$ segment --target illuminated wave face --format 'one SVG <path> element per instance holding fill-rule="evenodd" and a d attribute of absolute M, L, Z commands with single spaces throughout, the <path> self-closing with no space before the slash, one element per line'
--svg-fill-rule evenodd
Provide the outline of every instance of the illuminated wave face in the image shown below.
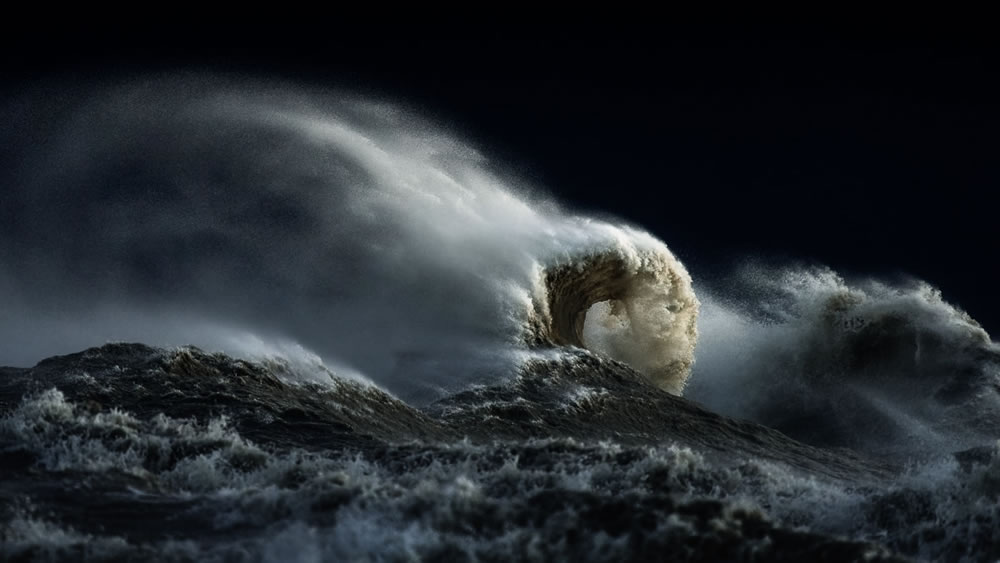
<path fill-rule="evenodd" d="M 661 244 L 653 243 L 646 249 L 627 244 L 548 268 L 545 272 L 545 293 L 548 307 L 543 318 L 541 338 L 544 342 L 585 348 L 624 362 L 647 376 L 658 386 L 674 394 L 681 394 L 692 366 L 697 335 L 696 323 L 699 303 L 693 291 L 690 277 L 678 260 Z"/>
<path fill-rule="evenodd" d="M 5 182 L 12 219 L 1 228 L 0 307 L 15 312 L 0 319 L 0 364 L 21 365 L 110 340 L 142 341 L 156 346 L 189 344 L 252 356 L 297 349 L 308 358 L 314 352 L 335 371 L 355 373 L 407 398 L 428 399 L 471 382 L 517 375 L 524 360 L 543 348 L 573 346 L 625 362 L 671 393 L 681 393 L 693 361 L 698 306 L 688 273 L 661 241 L 635 228 L 571 214 L 525 187 L 492 173 L 488 161 L 472 148 L 394 105 L 264 84 L 227 83 L 203 77 L 170 79 L 99 90 L 47 117 L 43 107 L 30 109 L 42 129 Z"/>

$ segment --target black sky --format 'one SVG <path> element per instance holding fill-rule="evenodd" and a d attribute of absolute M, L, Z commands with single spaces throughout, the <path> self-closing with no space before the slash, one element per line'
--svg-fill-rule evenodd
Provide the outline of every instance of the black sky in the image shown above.
<path fill-rule="evenodd" d="M 8 91 L 55 77 L 71 84 L 173 70 L 203 70 L 276 77 L 321 86 L 342 87 L 406 101 L 470 140 L 509 171 L 544 187 L 577 209 L 615 214 L 654 231 L 702 277 L 719 274 L 747 256 L 823 263 L 848 274 L 913 275 L 932 282 L 994 332 L 1000 329 L 1000 308 L 993 297 L 1000 278 L 993 261 L 1000 247 L 1000 224 L 995 219 L 1000 166 L 996 138 L 1000 125 L 999 47 L 989 34 L 819 28 L 665 27 L 624 28 L 578 27 L 489 28 L 365 27 L 347 31 L 324 25 L 248 27 L 161 27 L 128 31 L 27 29 L 5 36 L 2 57 Z"/>

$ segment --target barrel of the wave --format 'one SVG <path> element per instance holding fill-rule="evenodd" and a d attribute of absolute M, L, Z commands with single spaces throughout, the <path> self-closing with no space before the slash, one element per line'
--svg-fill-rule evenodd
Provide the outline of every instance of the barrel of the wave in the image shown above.
<path fill-rule="evenodd" d="M 698 336 L 696 324 L 700 304 L 693 290 L 691 277 L 679 260 L 660 242 L 654 245 L 623 244 L 555 263 L 543 269 L 543 302 L 536 304 L 536 315 L 531 331 L 531 342 L 538 346 L 569 346 L 582 348 L 627 364 L 647 377 L 653 384 L 676 396 L 682 393 L 694 362 L 694 351 Z"/>

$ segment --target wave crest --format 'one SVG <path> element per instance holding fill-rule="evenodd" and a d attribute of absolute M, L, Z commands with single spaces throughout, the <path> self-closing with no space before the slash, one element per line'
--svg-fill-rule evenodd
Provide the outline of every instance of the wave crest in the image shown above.
<path fill-rule="evenodd" d="M 544 298 L 537 306 L 530 333 L 533 345 L 576 346 L 622 361 L 651 379 L 656 385 L 673 394 L 681 395 L 694 362 L 694 350 L 697 339 L 697 317 L 700 304 L 694 293 L 690 276 L 682 264 L 663 245 L 650 249 L 622 251 L 616 248 L 591 254 L 546 268 L 543 274 Z"/>

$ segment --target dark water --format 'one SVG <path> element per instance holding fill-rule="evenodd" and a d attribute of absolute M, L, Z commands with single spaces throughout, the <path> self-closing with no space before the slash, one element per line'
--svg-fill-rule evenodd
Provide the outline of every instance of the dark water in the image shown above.
<path fill-rule="evenodd" d="M 5 369 L 0 378 L 0 444 L 3 558 L 7 560 L 208 560 L 231 561 L 407 560 L 486 561 L 755 560 L 820 561 L 920 559 L 989 560 L 1000 557 L 999 450 L 993 445 L 912 460 L 866 451 L 809 446 L 763 425 L 727 418 L 657 389 L 629 367 L 582 352 L 566 352 L 529 364 L 518 378 L 500 385 L 472 388 L 418 410 L 366 384 L 331 378 L 329 384 L 295 383 L 281 361 L 257 364 L 187 348 L 164 350 L 137 344 L 113 344 L 47 360 L 30 369 Z"/>

